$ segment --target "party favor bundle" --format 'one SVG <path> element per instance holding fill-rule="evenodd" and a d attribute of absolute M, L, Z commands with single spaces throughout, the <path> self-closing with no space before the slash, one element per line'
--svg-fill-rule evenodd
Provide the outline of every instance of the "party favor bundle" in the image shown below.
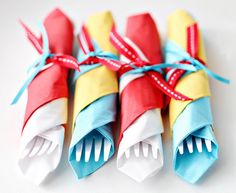
<path fill-rule="evenodd" d="M 121 131 L 119 141 L 119 148 L 117 158 L 117 165 L 118 169 L 137 181 L 141 181 L 157 173 L 163 165 L 163 154 L 161 134 L 163 131 L 162 119 L 160 111 L 163 106 L 163 92 L 179 100 L 187 100 L 188 98 L 174 91 L 164 80 L 161 73 L 161 69 L 165 64 L 159 65 L 162 61 L 160 39 L 156 26 L 150 14 L 146 13 L 129 17 L 128 20 L 126 30 L 126 36 L 123 40 L 114 30 L 111 34 L 111 41 L 121 54 L 121 61 L 125 62 L 125 65 L 122 65 L 119 70 L 120 82 L 120 87 L 119 91 L 120 95 L 121 111 Z"/>
<path fill-rule="evenodd" d="M 18 164 L 23 174 L 31 180 L 38 184 L 52 171 L 56 168 L 60 160 L 62 152 L 64 138 L 65 126 L 67 122 L 67 112 L 68 92 L 67 81 L 68 71 L 67 67 L 71 67 L 75 69 L 78 67 L 76 60 L 69 56 L 72 52 L 73 40 L 73 25 L 66 15 L 65 16 L 58 8 L 49 14 L 44 21 L 43 25 L 39 25 L 41 32 L 41 38 L 38 38 L 23 24 L 29 39 L 41 56 L 29 69 L 29 75 L 27 80 L 12 103 L 16 102 L 24 90 L 28 87 L 28 97 L 20 147 L 20 156 L 18 162 Z"/>
<path fill-rule="evenodd" d="M 18 164 L 23 174 L 37 184 L 41 183 L 49 173 L 57 167 L 61 157 L 67 120 L 68 87 L 67 82 L 69 68 L 74 70 L 71 87 L 73 96 L 73 111 L 72 136 L 69 151 L 68 160 L 78 179 L 83 178 L 94 172 L 106 163 L 113 155 L 115 150 L 112 130 L 117 111 L 117 93 L 119 93 L 121 116 L 120 133 L 118 143 L 117 165 L 118 169 L 135 180 L 140 182 L 154 175 L 162 168 L 164 163 L 162 141 L 163 128 L 161 110 L 169 104 L 169 111 L 170 125 L 173 144 L 173 166 L 176 173 L 190 183 L 195 183 L 218 158 L 218 145 L 215 138 L 210 103 L 210 92 L 208 78 L 210 76 L 224 83 L 230 82 L 211 71 L 207 68 L 203 43 L 198 24 L 186 11 L 179 10 L 170 15 L 168 22 L 168 40 L 165 47 L 165 64 L 163 61 L 159 34 L 155 23 L 149 12 L 128 17 L 126 28 L 125 37 L 121 37 L 116 31 L 113 18 L 110 12 L 105 12 L 94 14 L 83 24 L 80 32 L 77 37 L 79 46 L 78 59 L 72 58 L 73 36 L 73 26 L 69 18 L 57 8 L 50 13 L 39 27 L 41 34 L 39 38 L 34 35 L 26 25 L 21 22 L 29 40 L 40 55 L 39 59 L 29 68 L 27 79 L 13 100 L 13 104 L 17 102 L 24 91 L 28 89 L 28 97 L 23 127 Z"/>
<path fill-rule="evenodd" d="M 167 80 L 170 85 L 180 92 L 193 99 L 192 100 L 183 102 L 172 99 L 171 98 L 169 106 L 170 126 L 172 130 L 173 148 L 173 166 L 176 173 L 188 182 L 193 183 L 197 181 L 218 158 L 218 146 L 214 134 L 211 109 L 210 106 L 210 92 L 207 74 L 223 82 L 229 82 L 206 68 L 206 59 L 201 34 L 197 23 L 186 11 L 176 11 L 169 17 L 168 24 L 168 41 L 166 47 L 166 63 L 180 63 L 195 66 L 198 70 L 195 72 L 188 72 L 178 69 L 169 70 L 167 74 Z"/>
<path fill-rule="evenodd" d="M 114 122 L 116 117 L 116 104 L 118 88 L 116 73 L 110 70 L 101 64 L 108 59 L 117 58 L 117 52 L 109 41 L 109 34 L 114 24 L 112 16 L 110 12 L 103 12 L 91 16 L 82 28 L 81 32 L 78 37 L 80 48 L 78 59 L 81 63 L 81 72 L 75 74 L 74 108 L 73 133 L 69 153 L 69 161 L 74 171 L 78 178 L 82 178 L 92 173 L 102 166 L 114 153 L 114 143 L 112 135 L 112 122 Z"/>

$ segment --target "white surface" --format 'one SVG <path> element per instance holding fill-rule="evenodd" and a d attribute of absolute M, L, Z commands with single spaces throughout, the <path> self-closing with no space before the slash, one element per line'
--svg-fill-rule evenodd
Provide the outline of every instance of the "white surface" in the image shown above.
<path fill-rule="evenodd" d="M 106 0 L 49 1 L 43 0 L 26 1 L 0 0 L 0 22 L 1 26 L 0 35 L 1 70 L 0 83 L 0 133 L 0 192 L 15 193 L 63 193 L 68 192 L 72 193 L 76 192 L 85 193 L 112 193 L 131 192 L 141 193 L 146 192 L 150 193 L 159 192 L 189 192 L 220 193 L 224 192 L 231 193 L 235 192 L 236 166 L 236 131 L 235 127 L 236 123 L 236 89 L 235 85 L 236 75 L 235 70 L 236 66 L 235 62 L 236 40 L 236 15 L 235 11 L 236 3 L 234 0 L 221 0 L 217 1 L 213 0 L 184 0 L 180 1 L 172 0 L 165 1 L 157 0 L 122 0 L 118 1 Z M 172 155 L 167 121 L 165 124 L 164 143 L 165 165 L 158 175 L 140 184 L 134 181 L 117 170 L 114 158 L 94 174 L 86 179 L 79 181 L 76 179 L 67 161 L 67 151 L 64 151 L 64 155 L 60 164 L 56 172 L 49 176 L 46 183 L 38 187 L 27 181 L 21 176 L 16 168 L 16 159 L 19 147 L 21 129 L 24 112 L 25 100 L 21 100 L 16 106 L 10 107 L 9 105 L 17 90 L 23 81 L 27 65 L 29 65 L 36 59 L 34 50 L 27 41 L 17 20 L 21 18 L 36 30 L 36 22 L 45 17 L 47 13 L 57 5 L 63 9 L 76 22 L 77 26 L 93 12 L 108 9 L 112 10 L 117 22 L 119 32 L 124 29 L 125 20 L 128 15 L 142 11 L 150 11 L 158 23 L 163 40 L 165 36 L 167 15 L 177 8 L 184 8 L 190 11 L 199 21 L 205 40 L 209 66 L 212 70 L 225 76 L 231 79 L 231 86 L 226 86 L 211 79 L 213 116 L 214 114 L 216 136 L 220 146 L 219 159 L 216 163 L 200 182 L 195 185 L 190 185 L 175 175 L 172 169 Z M 70 135 L 67 130 L 67 146 Z M 167 120 L 167 116 L 163 116 Z"/>

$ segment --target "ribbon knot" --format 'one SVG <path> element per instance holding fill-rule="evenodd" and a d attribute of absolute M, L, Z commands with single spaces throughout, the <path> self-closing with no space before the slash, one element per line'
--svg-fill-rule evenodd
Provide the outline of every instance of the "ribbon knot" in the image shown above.
<path fill-rule="evenodd" d="M 113 53 L 104 51 L 97 47 L 95 42 L 92 42 L 92 41 L 85 26 L 83 24 L 82 26 L 81 32 L 78 36 L 78 39 L 79 45 L 81 49 L 84 54 L 84 58 L 79 62 L 80 66 L 84 65 L 99 64 L 105 65 L 105 66 L 114 71 L 118 71 L 123 64 L 119 61 L 117 56 L 114 54 Z M 101 65 L 98 65 L 94 67 L 97 67 Z"/>
<path fill-rule="evenodd" d="M 139 68 L 142 67 L 154 65 L 155 64 L 152 64 L 149 62 L 142 60 L 139 59 L 141 58 L 136 58 L 135 61 L 131 61 L 130 64 L 134 66 Z"/>
<path fill-rule="evenodd" d="M 101 51 L 97 52 L 93 51 L 94 52 L 89 52 L 87 53 L 87 57 L 95 57 L 101 55 Z"/>
<path fill-rule="evenodd" d="M 42 36 L 42 42 L 35 36 L 23 22 L 21 22 L 21 24 L 26 32 L 27 36 L 29 40 L 33 45 L 41 56 L 28 68 L 27 72 L 30 73 L 30 74 L 27 79 L 14 98 L 11 104 L 16 104 L 19 99 L 23 93 L 33 80 L 38 74 L 41 71 L 45 70 L 50 67 L 54 64 L 57 64 L 67 68 L 70 68 L 75 69 L 79 71 L 79 64 L 75 58 L 71 56 L 62 54 L 54 54 L 50 53 L 48 37 L 47 38 L 47 33 L 43 25 L 39 22 L 38 26 Z"/>

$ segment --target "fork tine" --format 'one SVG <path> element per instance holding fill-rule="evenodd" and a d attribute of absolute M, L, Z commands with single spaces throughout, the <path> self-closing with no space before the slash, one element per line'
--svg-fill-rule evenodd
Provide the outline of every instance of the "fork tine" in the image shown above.
<path fill-rule="evenodd" d="M 212 147 L 211 140 L 205 139 L 205 142 L 208 152 L 211 152 L 212 151 Z"/>
<path fill-rule="evenodd" d="M 57 143 L 53 142 L 52 143 L 47 152 L 48 155 L 52 153 L 56 148 L 57 147 Z"/>
<path fill-rule="evenodd" d="M 99 139 L 94 139 L 95 141 L 95 162 L 98 162 L 100 157 L 101 150 L 102 144 L 102 139 L 98 138 Z"/>
<path fill-rule="evenodd" d="M 37 137 L 35 144 L 31 152 L 30 151 L 29 157 L 32 157 L 36 155 L 41 149 L 44 143 L 45 139 L 41 138 L 42 137 Z"/>
<path fill-rule="evenodd" d="M 125 153 L 126 159 L 129 159 L 130 155 L 130 148 L 129 148 L 127 149 L 126 149 Z"/>
<path fill-rule="evenodd" d="M 134 147 L 134 152 L 136 157 L 139 157 L 140 143 L 139 142 L 135 144 Z"/>
<path fill-rule="evenodd" d="M 193 145 L 192 136 L 190 135 L 186 140 L 187 145 L 189 152 L 189 153 L 193 153 Z"/>
<path fill-rule="evenodd" d="M 46 139 L 45 139 L 44 143 L 41 149 L 37 154 L 39 156 L 43 155 L 49 148 L 51 146 L 52 142 Z"/>
<path fill-rule="evenodd" d="M 92 149 L 93 142 L 93 138 L 86 138 L 85 141 L 85 162 L 88 162 L 89 161 Z"/>
<path fill-rule="evenodd" d="M 202 142 L 201 138 L 197 137 L 195 137 L 196 145 L 199 153 L 200 152 L 201 154 L 202 150 Z"/>
<path fill-rule="evenodd" d="M 104 139 L 104 161 L 107 161 L 109 157 L 111 146 L 111 145 L 110 141 L 105 138 Z"/>
<path fill-rule="evenodd" d="M 157 159 L 158 157 L 158 152 L 156 148 L 152 147 L 152 152 L 154 159 Z"/>
<path fill-rule="evenodd" d="M 143 153 L 144 157 L 148 157 L 148 155 L 149 145 L 147 143 L 143 142 L 142 141 Z"/>
<path fill-rule="evenodd" d="M 184 153 L 183 142 L 181 142 L 178 147 L 179 153 L 182 155 Z"/>
<path fill-rule="evenodd" d="M 83 139 L 77 143 L 76 146 L 76 161 L 79 162 L 80 162 L 83 148 L 83 142 L 84 140 Z"/>
<path fill-rule="evenodd" d="M 36 138 L 32 139 L 28 145 L 26 147 L 23 152 L 20 156 L 21 159 L 25 158 L 32 150 L 35 144 L 36 140 Z"/>

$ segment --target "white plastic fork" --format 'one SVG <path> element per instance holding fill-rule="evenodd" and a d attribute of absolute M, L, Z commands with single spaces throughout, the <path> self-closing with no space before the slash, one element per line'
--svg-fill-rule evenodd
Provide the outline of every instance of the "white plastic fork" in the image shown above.
<path fill-rule="evenodd" d="M 184 150 L 184 144 L 185 142 L 189 153 L 193 153 L 194 149 L 193 148 L 194 140 L 196 145 L 196 146 L 199 153 L 201 153 L 202 152 L 203 142 L 205 143 L 207 151 L 210 152 L 212 151 L 212 145 L 211 140 L 199 138 L 199 137 L 192 136 L 190 135 L 191 136 L 187 137 L 184 141 L 179 144 L 178 148 L 179 152 L 181 155 L 185 153 L 183 152 L 187 150 Z"/>
<path fill-rule="evenodd" d="M 83 149 L 84 149 L 84 153 L 85 157 L 84 161 L 87 162 L 89 162 L 93 149 L 94 151 L 94 161 L 97 162 L 99 161 L 102 151 L 103 151 L 103 160 L 106 162 L 108 160 L 111 148 L 111 144 L 110 141 L 105 138 L 101 137 L 102 138 L 89 137 L 88 138 L 82 139 L 76 146 L 76 161 L 79 162 L 81 161 Z M 94 145 L 94 149 L 93 147 Z"/>
<path fill-rule="evenodd" d="M 27 155 L 30 159 L 31 158 L 37 155 L 37 156 L 41 156 L 47 154 L 49 155 L 50 154 L 56 149 L 57 145 L 57 144 L 53 142 L 39 136 L 37 136 L 33 139 L 32 139 L 30 143 L 29 143 L 21 154 L 20 158 L 22 159 L 26 157 Z"/>
<path fill-rule="evenodd" d="M 134 145 L 127 149 L 126 148 L 125 155 L 126 159 L 129 159 L 130 157 L 130 153 L 132 150 L 133 148 L 134 154 L 137 157 L 143 156 L 140 153 L 140 147 L 143 153 L 143 155 L 146 159 L 148 157 L 150 153 L 149 152 L 151 148 L 153 158 L 156 159 L 158 158 L 158 151 L 153 147 L 149 144 L 145 142 L 139 142 Z"/>

